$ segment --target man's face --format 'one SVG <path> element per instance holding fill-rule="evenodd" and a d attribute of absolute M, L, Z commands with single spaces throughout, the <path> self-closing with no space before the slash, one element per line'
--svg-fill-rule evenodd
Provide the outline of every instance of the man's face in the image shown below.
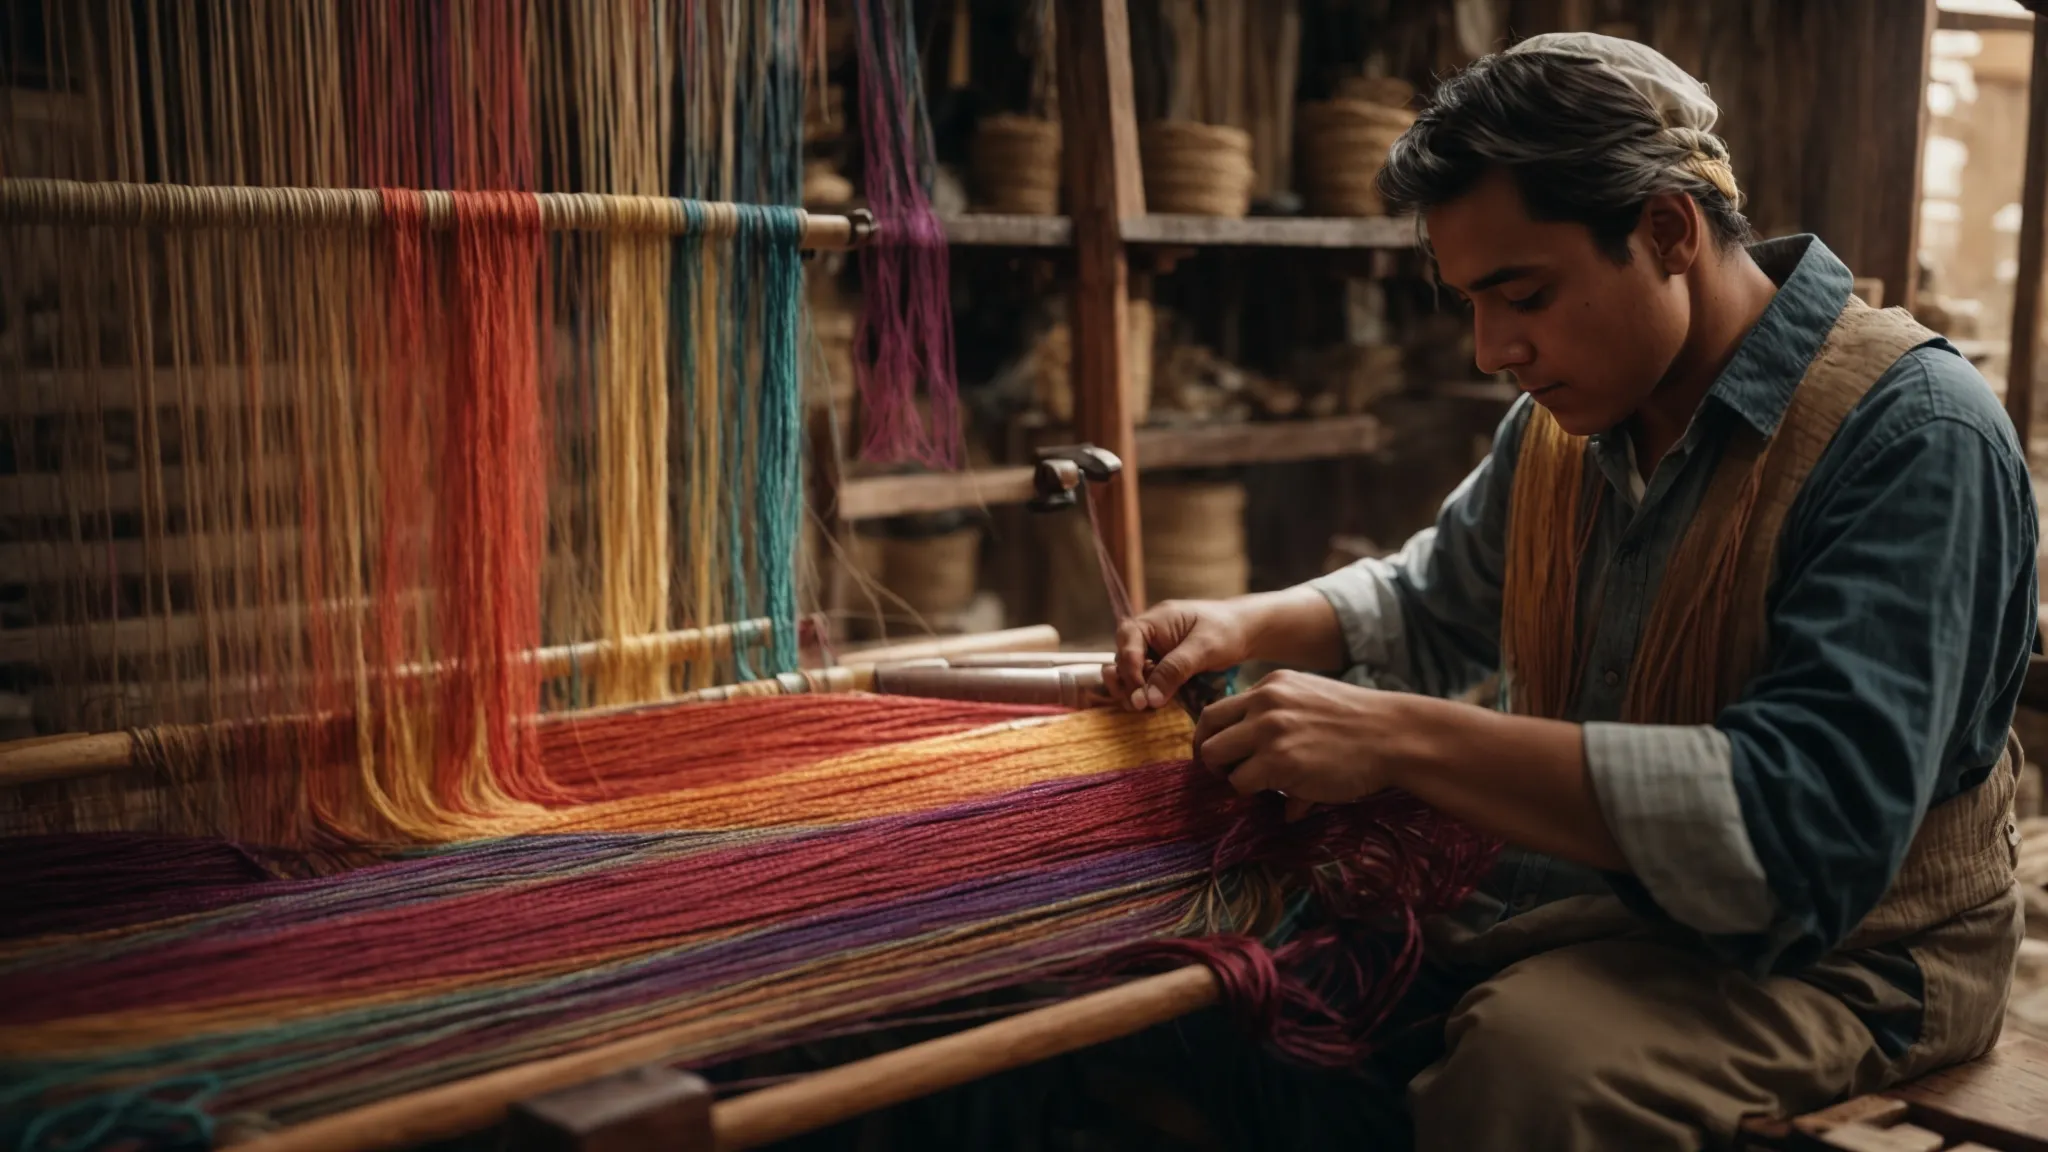
<path fill-rule="evenodd" d="M 1587 435 L 1617 427 L 1637 409 L 1662 380 L 1684 342 L 1691 321 L 1684 277 L 1670 275 L 1653 239 L 1650 212 L 1629 239 L 1631 261 L 1620 265 L 1598 248 L 1584 225 L 1531 220 L 1512 176 L 1496 170 L 1459 199 L 1428 212 L 1426 222 L 1443 282 L 1470 303 L 1474 322 L 1475 360 L 1482 373 L 1507 371 L 1572 434 Z"/>

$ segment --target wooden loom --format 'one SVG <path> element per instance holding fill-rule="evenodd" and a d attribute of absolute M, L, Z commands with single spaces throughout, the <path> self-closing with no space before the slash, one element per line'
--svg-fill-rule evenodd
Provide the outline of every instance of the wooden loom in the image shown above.
<path fill-rule="evenodd" d="M 719 1127 L 718 1147 L 750 1147 L 897 1100 L 1137 1029 L 1213 1001 L 1218 985 L 1207 969 L 1195 967 L 1143 980 L 812 1080 L 735 1100 L 706 1115 Z M 76 230 L 95 237 L 141 237 L 160 230 L 206 234 L 317 232 L 371 234 L 393 225 L 399 206 L 419 215 L 400 224 L 430 233 L 457 229 L 477 202 L 428 188 L 404 202 L 374 191 L 312 186 L 314 182 L 176 184 L 144 183 L 131 164 L 122 166 L 126 179 L 10 179 L 0 184 L 0 221 L 11 227 Z M 1056 653 L 1057 635 L 1035 629 L 991 638 L 892 647 L 751 682 L 717 684 L 687 673 L 669 700 L 709 700 L 773 692 L 878 691 L 1079 706 L 1092 703 L 1090 676 L 1103 654 Z M 487 1123 L 523 1099 L 632 1066 L 660 1049 L 657 1034 L 444 1086 L 252 1141 L 256 1147 L 386 1147 Z M 768 620 L 746 619 L 663 631 L 634 628 L 597 639 L 571 639 L 525 648 L 505 663 L 548 681 L 629 660 L 671 669 L 788 639 Z M 724 200 L 684 201 L 643 192 L 627 180 L 618 192 L 541 194 L 533 198 L 540 231 L 727 240 L 743 229 L 749 209 Z M 0 788 L 65 786 L 120 776 L 135 766 L 136 736 L 125 730 L 20 742 L 0 748 Z M 5 640 L 31 655 L 82 642 L 96 659 L 149 663 L 168 645 L 214 649 L 205 615 L 166 618 L 151 610 L 134 619 L 60 624 Z M 804 248 L 853 248 L 874 235 L 868 217 L 798 214 L 800 243 Z M 209 536 L 173 533 L 143 543 L 140 575 L 154 575 L 206 552 Z M 429 685 L 466 670 L 460 654 L 392 665 L 371 678 L 374 684 Z M 1079 484 L 1079 467 L 1055 458 L 1037 468 L 1032 489 L 1039 500 L 1056 505 Z M 264 722 L 260 702 L 266 676 L 250 676 L 247 697 L 227 713 L 251 719 L 208 719 L 204 708 L 186 728 L 208 733 L 222 723 Z M 122 402 L 122 369 L 101 364 L 91 377 L 87 411 Z M 177 482 L 143 462 L 137 496 L 145 505 Z M 190 373 L 213 371 L 180 350 L 174 369 L 153 371 L 183 391 Z M 334 609 L 300 604 L 286 626 L 296 629 Z M 535 1106 L 521 1132 L 541 1131 L 555 1100 Z M 134 397 L 149 396 L 151 368 L 138 362 Z M 35 556 L 66 561 L 61 537 Z M 240 644 L 268 620 L 243 619 Z M 1128 505 L 1134 485 L 1113 488 L 1113 499 Z M 76 505 L 76 492 L 64 491 L 51 510 Z M 11 494 L 32 501 L 40 494 L 22 483 Z M 25 388 L 38 395 L 67 386 L 55 373 L 49 389 Z"/>

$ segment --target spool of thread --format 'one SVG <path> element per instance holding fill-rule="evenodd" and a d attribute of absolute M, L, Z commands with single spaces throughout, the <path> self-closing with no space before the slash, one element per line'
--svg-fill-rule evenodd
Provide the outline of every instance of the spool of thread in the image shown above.
<path fill-rule="evenodd" d="M 1386 209 L 1374 183 L 1394 142 L 1415 122 L 1413 112 L 1373 101 L 1342 96 L 1302 106 L 1298 115 L 1303 192 L 1309 211 L 1324 216 L 1384 216 Z"/>
<path fill-rule="evenodd" d="M 1248 214 L 1254 179 L 1250 135 L 1242 129 L 1181 120 L 1159 120 L 1145 124 L 1140 131 L 1141 156 L 1148 210 L 1156 213 L 1238 217 Z"/>
<path fill-rule="evenodd" d="M 1032 215 L 1053 215 L 1058 213 L 1061 177 L 1061 127 L 1054 121 L 1011 114 L 998 114 L 980 119 L 970 146 L 970 175 L 975 209 L 986 212 Z"/>
<path fill-rule="evenodd" d="M 1146 485 L 1143 491 L 1143 542 L 1149 598 L 1156 602 L 1171 599 L 1218 599 L 1244 594 L 1249 588 L 1249 564 L 1244 526 L 1245 488 L 1238 482 L 1185 482 Z"/>

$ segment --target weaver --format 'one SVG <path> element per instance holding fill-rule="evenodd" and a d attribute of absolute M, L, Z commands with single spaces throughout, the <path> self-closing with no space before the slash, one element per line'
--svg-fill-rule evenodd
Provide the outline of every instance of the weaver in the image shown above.
<path fill-rule="evenodd" d="M 57 730 L 131 733 L 112 768 L 0 794 L 8 940 L 0 951 L 0 1134 L 26 1148 L 86 1147 L 126 1139 L 323 1146 L 321 1122 L 365 1103 L 632 1040 L 644 1060 L 710 1062 L 1039 975 L 1086 978 L 1175 956 L 1207 959 L 1272 1043 L 1306 1061 L 1354 1060 L 1418 957 L 1417 917 L 1455 904 L 1490 859 L 1492 844 L 1400 796 L 1287 827 L 1274 805 L 1241 801 L 1187 761 L 1188 721 L 865 698 L 686 701 L 703 688 L 796 673 L 800 635 L 801 250 L 828 229 L 794 209 L 797 119 L 817 12 L 794 4 L 605 2 L 580 19 L 513 0 L 354 6 L 118 3 L 58 8 L 54 84 L 86 94 L 108 131 L 46 142 L 66 183 L 9 182 L 7 237 L 61 304 L 48 347 L 9 346 L 9 379 L 45 372 L 49 388 L 5 388 L 22 429 L 39 397 L 67 396 L 43 486 L 16 485 L 14 515 L 45 527 L 30 578 L 53 593 L 27 638 Z M 942 256 L 916 169 L 929 160 L 902 5 L 858 5 L 870 172 L 884 242 L 866 255 L 875 336 L 863 407 L 873 453 L 949 460 L 955 449 L 913 414 L 917 390 L 949 429 Z M 1324 926 L 1269 949 L 1259 941 L 1303 895 L 1324 909 Z M 1313 988 L 1287 973 L 1342 941 L 1348 961 Z M 510 1098 L 485 1092 L 439 1132 L 486 1124 Z"/>

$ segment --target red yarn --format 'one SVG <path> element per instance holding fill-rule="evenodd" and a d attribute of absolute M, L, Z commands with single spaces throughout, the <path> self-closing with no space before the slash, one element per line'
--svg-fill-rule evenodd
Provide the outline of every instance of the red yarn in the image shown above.
<path fill-rule="evenodd" d="M 440 655 L 456 662 L 438 682 L 440 697 L 436 713 L 444 727 L 438 775 L 441 794 L 454 794 L 457 769 L 481 747 L 501 782 L 515 796 L 540 802 L 567 798 L 549 785 L 523 720 L 539 709 L 540 668 L 522 654 L 540 646 L 540 573 L 545 539 L 544 489 L 548 463 L 542 418 L 536 316 L 542 241 L 539 201 L 530 193 L 458 191 L 454 196 L 456 223 L 454 344 L 442 417 L 436 555 Z"/>
<path fill-rule="evenodd" d="M 1402 793 L 1388 792 L 1355 804 L 1319 808 L 1298 823 L 1286 823 L 1281 798 L 1261 795 L 1217 846 L 1217 870 L 1263 865 L 1307 884 L 1310 900 L 1309 921 L 1276 949 L 1241 935 L 1159 940 L 1127 950 L 1114 959 L 1117 968 L 1149 967 L 1162 960 L 1205 963 L 1217 974 L 1227 1004 L 1253 1035 L 1282 1055 L 1313 1067 L 1354 1067 L 1376 1051 L 1377 1033 L 1411 986 L 1423 960 L 1422 920 L 1457 908 L 1491 869 L 1501 844 Z"/>
<path fill-rule="evenodd" d="M 539 727 L 541 755 L 554 782 L 583 800 L 593 801 L 762 778 L 803 764 L 862 749 L 942 736 L 1022 717 L 1053 713 L 1056 709 L 897 697 L 822 694 L 793 709 L 786 698 L 739 699 L 714 706 L 679 704 L 631 710 L 593 718 L 545 723 Z"/>

